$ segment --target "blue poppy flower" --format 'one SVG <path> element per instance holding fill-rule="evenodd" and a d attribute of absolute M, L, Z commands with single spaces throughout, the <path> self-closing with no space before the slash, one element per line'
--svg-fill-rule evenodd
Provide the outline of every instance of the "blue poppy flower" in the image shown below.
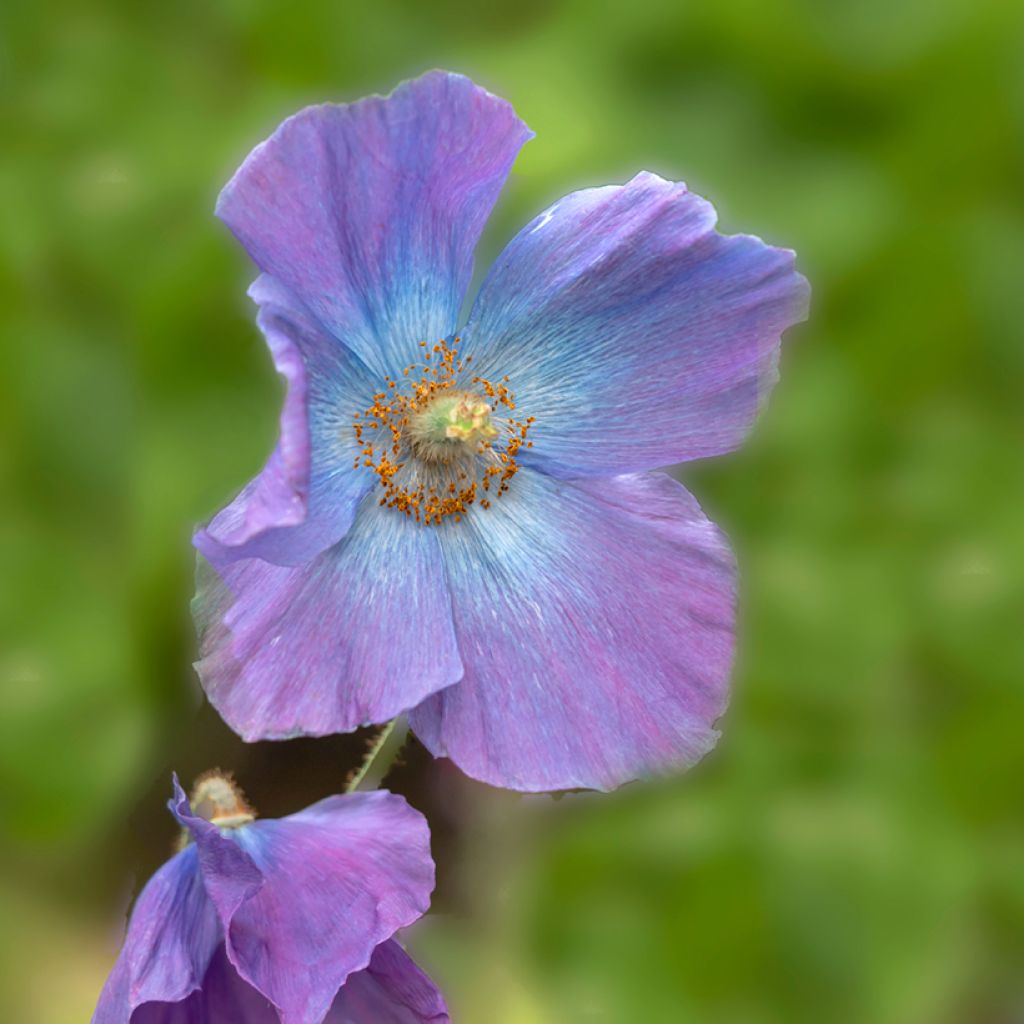
<path fill-rule="evenodd" d="M 201 639 L 200 678 L 213 705 L 248 740 L 344 732 L 405 713 L 423 744 L 480 780 L 522 790 L 615 786 L 641 775 L 690 765 L 712 747 L 726 700 L 734 645 L 735 569 L 728 543 L 686 490 L 656 468 L 727 452 L 741 444 L 774 381 L 781 333 L 805 315 L 807 284 L 793 268 L 793 254 L 749 236 L 717 234 L 713 207 L 680 185 L 643 172 L 625 184 L 573 192 L 528 224 L 501 253 L 459 329 L 477 239 L 528 130 L 507 103 L 457 75 L 434 71 L 382 98 L 308 108 L 288 120 L 250 155 L 220 196 L 217 210 L 262 272 L 251 290 L 275 364 L 288 383 L 279 443 L 262 472 L 195 537 L 210 567 L 194 606 Z"/>
<path fill-rule="evenodd" d="M 174 779 L 175 796 L 168 805 L 189 840 L 148 882 L 133 908 L 123 949 L 100 997 L 92 1024 L 433 1024 L 447 1024 L 449 1018 L 440 993 L 391 936 L 426 912 L 435 879 L 427 823 L 404 800 L 385 791 L 331 797 L 281 820 L 257 820 L 231 781 L 213 774 L 200 781 L 191 804 Z"/>

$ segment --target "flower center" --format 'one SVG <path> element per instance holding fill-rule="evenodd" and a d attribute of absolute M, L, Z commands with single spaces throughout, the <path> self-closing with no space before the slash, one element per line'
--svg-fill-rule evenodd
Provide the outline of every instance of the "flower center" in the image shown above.
<path fill-rule="evenodd" d="M 355 414 L 353 428 L 361 451 L 354 464 L 374 471 L 384 492 L 378 504 L 400 510 L 420 523 L 436 525 L 450 515 L 457 523 L 474 502 L 487 510 L 492 498 L 504 495 L 519 467 L 515 457 L 521 448 L 533 446 L 526 438 L 534 417 L 521 421 L 509 415 L 515 410 L 515 396 L 507 387 L 508 377 L 496 384 L 479 376 L 470 378 L 467 369 L 471 356 L 462 361 L 457 356 L 458 337 L 449 344 L 443 340 L 431 347 L 423 341 L 423 364 L 413 364 L 403 371 L 404 385 L 385 377 L 385 390 L 373 396 L 373 405 Z"/>
<path fill-rule="evenodd" d="M 246 801 L 240 789 L 230 776 L 215 770 L 198 777 L 189 802 L 194 814 L 205 819 L 220 828 L 236 828 L 254 821 L 257 814 Z"/>
<path fill-rule="evenodd" d="M 409 441 L 420 457 L 428 461 L 438 461 L 455 454 L 459 444 L 473 445 L 481 441 L 488 441 L 497 436 L 498 431 L 491 423 L 492 408 L 482 397 L 471 392 L 450 391 L 439 394 L 411 416 L 409 423 Z"/>

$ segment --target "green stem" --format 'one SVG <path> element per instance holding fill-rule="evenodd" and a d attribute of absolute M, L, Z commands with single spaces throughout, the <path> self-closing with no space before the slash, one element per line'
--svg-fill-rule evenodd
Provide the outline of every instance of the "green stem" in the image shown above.
<path fill-rule="evenodd" d="M 407 732 L 407 726 L 396 731 L 397 717 L 384 725 L 371 743 L 361 765 L 346 786 L 346 792 L 353 792 L 358 789 L 374 768 L 372 781 L 375 785 L 367 788 L 374 788 L 385 776 L 403 745 Z"/>

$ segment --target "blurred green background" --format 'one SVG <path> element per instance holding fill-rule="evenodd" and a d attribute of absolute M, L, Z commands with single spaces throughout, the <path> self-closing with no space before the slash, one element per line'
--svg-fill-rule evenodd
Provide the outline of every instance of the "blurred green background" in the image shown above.
<path fill-rule="evenodd" d="M 435 913 L 410 939 L 465 1024 L 592 1022 L 983 1024 L 1024 1021 L 1024 334 L 1024 7 L 1016 0 L 719 0 L 711 5 L 637 0 L 627 4 L 381 0 L 372 5 L 192 1 L 94 5 L 5 1 L 0 9 L 0 493 L 0 980 L 5 1019 L 33 1024 L 86 1021 L 115 953 L 131 889 L 164 859 L 175 832 L 163 809 L 171 766 L 187 777 L 215 763 L 235 770 L 260 810 L 284 814 L 333 789 L 359 756 L 352 739 L 242 747 L 201 703 L 192 674 L 190 530 L 254 473 L 272 445 L 281 393 L 243 292 L 254 271 L 211 213 L 216 192 L 251 146 L 305 102 L 356 98 L 438 65 L 465 72 L 511 100 L 538 136 L 525 150 L 482 246 L 483 267 L 522 223 L 563 192 L 649 169 L 684 180 L 718 205 L 725 231 L 751 231 L 796 249 L 816 292 L 813 319 L 785 348 L 780 385 L 750 444 L 739 454 L 683 469 L 683 477 L 735 542 L 743 578 L 739 670 L 720 748 L 688 776 L 603 797 L 521 798 L 475 786 L 412 747 L 393 784 L 431 816 L 440 871 Z"/>

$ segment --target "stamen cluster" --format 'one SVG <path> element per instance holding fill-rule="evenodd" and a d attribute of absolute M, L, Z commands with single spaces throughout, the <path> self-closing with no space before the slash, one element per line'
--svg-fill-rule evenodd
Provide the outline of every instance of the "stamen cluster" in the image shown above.
<path fill-rule="evenodd" d="M 376 474 L 385 493 L 378 504 L 399 510 L 427 525 L 436 525 L 450 515 L 458 522 L 474 502 L 487 510 L 493 498 L 506 494 L 519 466 L 515 456 L 524 447 L 533 447 L 527 436 L 534 417 L 518 420 L 508 414 L 515 410 L 515 395 L 508 389 L 508 376 L 496 383 L 475 375 L 465 384 L 472 356 L 458 359 L 458 336 L 449 344 L 443 339 L 432 346 L 422 341 L 423 364 L 412 364 L 403 370 L 404 384 L 385 376 L 385 390 L 374 395 L 372 405 L 354 415 L 354 433 L 361 450 L 353 465 L 369 468 Z"/>
<path fill-rule="evenodd" d="M 193 813 L 222 829 L 234 829 L 250 823 L 256 819 L 256 812 L 248 802 L 232 774 L 213 769 L 200 775 L 196 780 L 189 801 Z M 192 841 L 188 829 L 183 829 L 177 843 L 177 849 L 183 849 Z"/>

